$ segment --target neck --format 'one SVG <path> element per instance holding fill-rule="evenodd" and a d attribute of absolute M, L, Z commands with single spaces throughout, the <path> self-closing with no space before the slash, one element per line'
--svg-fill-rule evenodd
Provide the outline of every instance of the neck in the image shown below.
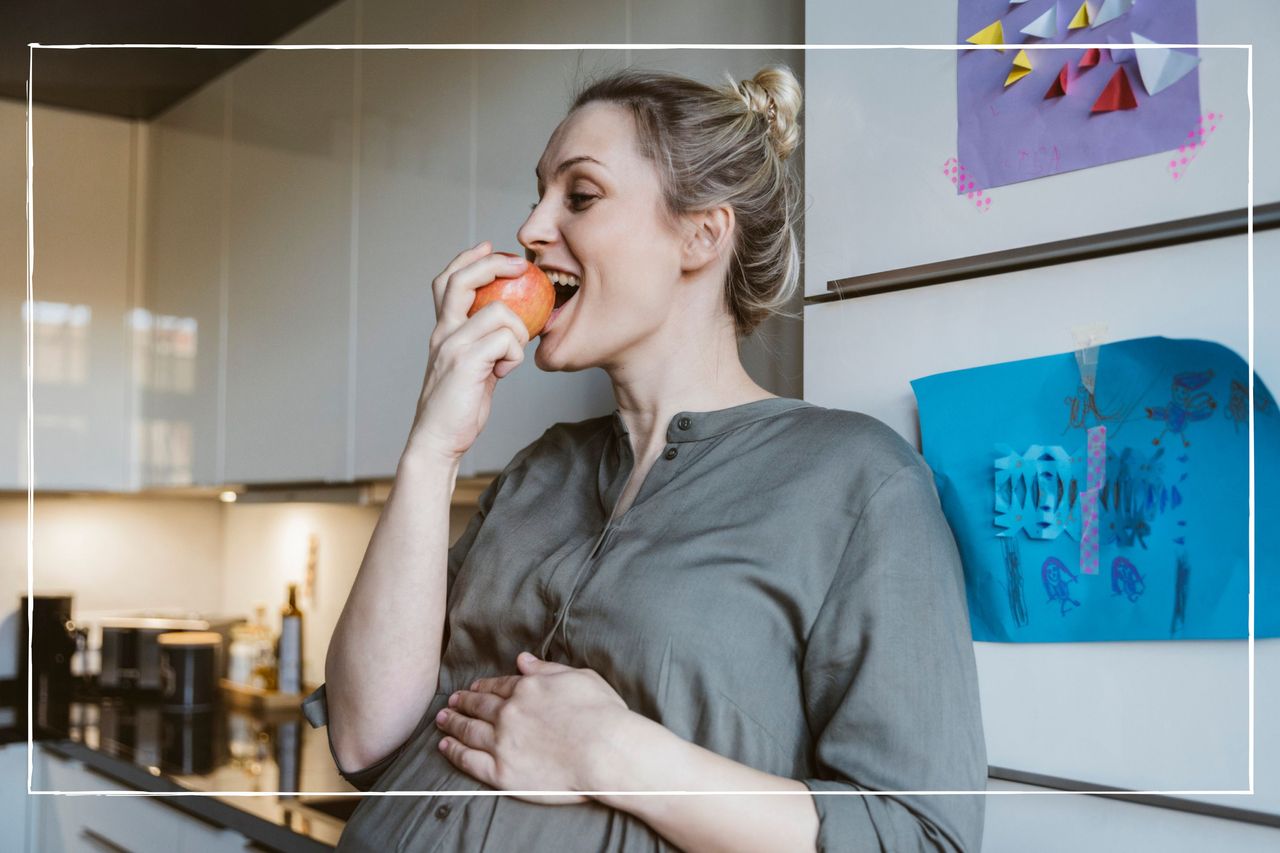
<path fill-rule="evenodd" d="M 713 334 L 668 335 L 656 336 L 646 343 L 646 352 L 636 355 L 626 363 L 607 367 L 620 414 L 630 433 L 632 449 L 638 461 L 655 456 L 665 447 L 667 425 L 676 413 L 682 411 L 714 411 L 775 396 L 754 381 L 742 365 L 732 323 Z"/>

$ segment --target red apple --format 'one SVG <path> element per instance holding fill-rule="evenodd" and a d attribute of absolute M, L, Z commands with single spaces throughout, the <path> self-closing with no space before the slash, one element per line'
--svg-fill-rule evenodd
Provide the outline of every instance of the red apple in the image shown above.
<path fill-rule="evenodd" d="M 493 301 L 503 301 L 521 318 L 528 330 L 530 340 L 537 336 L 542 330 L 553 310 L 556 296 L 554 286 L 545 273 L 533 263 L 529 263 L 523 272 L 513 278 L 499 278 L 475 291 L 473 304 L 468 312 L 468 318 Z M 497 252 L 512 257 L 519 257 L 509 252 Z"/>

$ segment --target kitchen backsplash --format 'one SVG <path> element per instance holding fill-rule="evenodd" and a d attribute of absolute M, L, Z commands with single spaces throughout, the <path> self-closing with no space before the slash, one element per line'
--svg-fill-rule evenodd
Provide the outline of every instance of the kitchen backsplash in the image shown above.
<path fill-rule="evenodd" d="M 72 593 L 75 616 L 144 610 L 189 610 L 212 614 L 252 616 L 255 602 L 266 603 L 272 630 L 276 630 L 288 582 L 304 583 L 309 535 L 318 537 L 318 558 L 313 587 L 300 603 L 306 615 L 304 638 L 305 681 L 320 683 L 328 640 L 358 570 L 381 507 L 306 503 L 223 504 L 211 499 L 104 496 L 36 496 L 34 530 L 34 578 L 36 591 Z M 16 677 L 18 609 L 26 588 L 26 496 L 0 497 L 0 679 Z M 450 542 L 456 540 L 475 510 L 469 506 L 452 508 Z"/>

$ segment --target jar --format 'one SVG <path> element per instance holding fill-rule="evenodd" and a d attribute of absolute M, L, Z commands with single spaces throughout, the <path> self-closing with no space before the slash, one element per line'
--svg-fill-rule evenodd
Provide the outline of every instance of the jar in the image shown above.
<path fill-rule="evenodd" d="M 253 676 L 258 648 L 256 634 L 251 626 L 236 625 L 231 631 L 232 641 L 229 647 L 229 658 L 227 676 L 229 680 L 238 684 L 253 685 Z"/>
<path fill-rule="evenodd" d="M 159 634 L 156 640 L 160 653 L 162 701 L 166 708 L 201 709 L 212 707 L 217 698 L 219 663 L 222 635 L 211 632 L 182 631 Z"/>

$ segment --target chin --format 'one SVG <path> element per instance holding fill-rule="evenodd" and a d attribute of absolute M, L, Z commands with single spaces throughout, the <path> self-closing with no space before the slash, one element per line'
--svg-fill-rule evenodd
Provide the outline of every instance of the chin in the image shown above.
<path fill-rule="evenodd" d="M 534 364 L 541 370 L 545 372 L 577 372 L 595 366 L 590 364 L 579 364 L 567 363 L 562 359 L 548 352 L 545 338 L 539 338 L 539 343 L 534 353 Z"/>

